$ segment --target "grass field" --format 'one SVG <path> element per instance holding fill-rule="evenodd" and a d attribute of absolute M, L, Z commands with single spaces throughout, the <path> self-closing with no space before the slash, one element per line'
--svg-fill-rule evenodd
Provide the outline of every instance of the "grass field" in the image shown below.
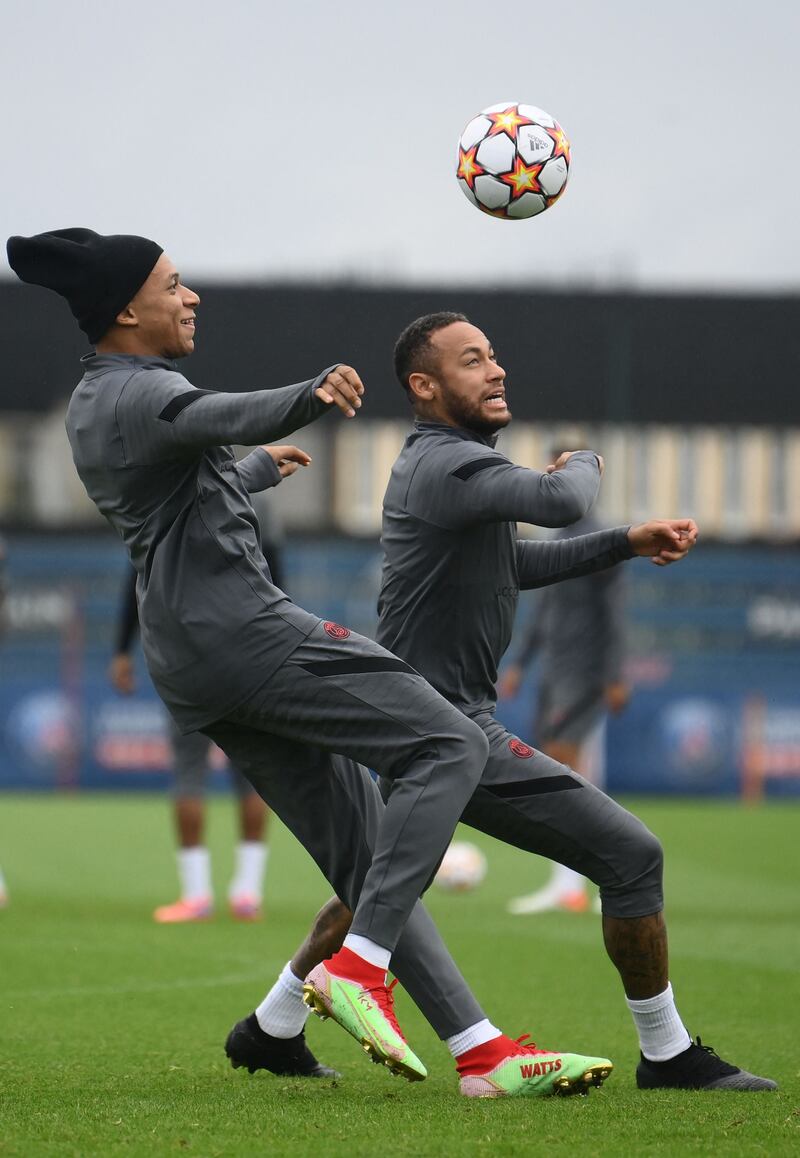
<path fill-rule="evenodd" d="M 450 1057 L 404 995 L 398 999 L 400 1020 L 431 1073 L 427 1082 L 411 1086 L 370 1065 L 340 1028 L 311 1020 L 308 1036 L 315 1053 L 344 1074 L 340 1083 L 304 1082 L 230 1070 L 221 1047 L 230 1024 L 253 1008 L 304 933 L 313 910 L 329 895 L 319 873 L 283 828 L 274 825 L 265 922 L 237 925 L 222 913 L 207 925 L 155 927 L 149 912 L 176 893 L 167 802 L 151 797 L 5 797 L 0 798 L 0 858 L 11 890 L 11 905 L 0 914 L 0 1155 L 220 1155 L 416 1156 L 439 1155 L 785 1155 L 800 1153 L 800 968 L 799 808 L 788 803 L 747 810 L 731 804 L 638 801 L 634 807 L 663 839 L 669 855 L 667 876 L 674 987 L 687 1026 L 733 1061 L 780 1081 L 779 1094 L 636 1092 L 636 1042 L 617 979 L 602 951 L 598 917 L 586 914 L 515 918 L 505 915 L 504 900 L 544 880 L 544 863 L 471 834 L 489 855 L 488 881 L 472 895 L 431 894 L 429 903 L 449 944 L 492 1018 L 514 1036 L 527 1031 L 544 1045 L 609 1054 L 617 1068 L 606 1087 L 587 1098 L 477 1102 L 458 1098 Z M 221 895 L 231 859 L 234 817 L 228 800 L 211 805 L 210 840 Z"/>

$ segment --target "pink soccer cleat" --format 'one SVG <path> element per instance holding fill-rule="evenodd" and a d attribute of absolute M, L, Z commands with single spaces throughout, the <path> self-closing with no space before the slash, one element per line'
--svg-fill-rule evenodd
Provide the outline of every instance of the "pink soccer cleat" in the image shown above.
<path fill-rule="evenodd" d="M 204 897 L 191 900 L 182 900 L 156 908 L 153 914 L 153 919 L 158 923 L 182 923 L 204 921 L 209 920 L 213 914 L 213 900 L 209 897 Z"/>
<path fill-rule="evenodd" d="M 247 922 L 259 921 L 262 917 L 261 901 L 258 897 L 248 894 L 239 894 L 229 898 L 229 906 L 232 917 L 237 920 Z"/>

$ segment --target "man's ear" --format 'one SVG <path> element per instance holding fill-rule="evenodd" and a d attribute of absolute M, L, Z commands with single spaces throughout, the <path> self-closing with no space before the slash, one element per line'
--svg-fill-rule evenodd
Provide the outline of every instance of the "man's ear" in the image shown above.
<path fill-rule="evenodd" d="M 431 376 L 424 373 L 416 372 L 409 375 L 409 388 L 412 399 L 430 400 L 434 397 L 435 389 L 435 383 Z"/>
<path fill-rule="evenodd" d="M 138 325 L 138 318 L 131 302 L 114 318 L 117 325 L 129 327 Z"/>

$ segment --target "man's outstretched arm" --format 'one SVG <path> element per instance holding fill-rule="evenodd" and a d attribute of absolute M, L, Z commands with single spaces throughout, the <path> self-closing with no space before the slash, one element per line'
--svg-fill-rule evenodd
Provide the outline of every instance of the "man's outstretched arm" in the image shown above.
<path fill-rule="evenodd" d="M 167 370 L 141 370 L 129 379 L 119 398 L 117 414 L 129 464 L 167 459 L 177 452 L 198 452 L 210 446 L 263 443 L 278 440 L 313 421 L 334 405 L 348 417 L 355 417 L 364 389 L 356 370 L 340 364 L 324 371 L 315 378 L 291 386 L 245 393 L 216 392 L 196 389 L 182 376 Z"/>
<path fill-rule="evenodd" d="M 517 560 L 520 589 L 531 589 L 602 570 L 634 557 L 650 557 L 655 564 L 662 566 L 683 559 L 697 540 L 698 528 L 692 519 L 656 520 L 628 528 L 622 527 L 569 539 L 542 541 L 517 540 Z"/>
<path fill-rule="evenodd" d="M 477 523 L 515 521 L 546 527 L 562 527 L 577 521 L 589 511 L 597 498 L 602 472 L 602 459 L 592 451 L 580 451 L 562 457 L 563 461 L 542 472 L 517 465 L 485 445 L 462 443 L 456 447 L 431 450 L 424 458 L 410 488 L 408 499 L 410 513 L 442 527 L 455 529 Z"/>

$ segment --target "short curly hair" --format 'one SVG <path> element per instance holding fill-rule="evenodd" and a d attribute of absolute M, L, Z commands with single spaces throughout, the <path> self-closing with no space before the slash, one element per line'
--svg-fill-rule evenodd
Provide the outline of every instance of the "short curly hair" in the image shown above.
<path fill-rule="evenodd" d="M 457 322 L 469 322 L 465 314 L 449 311 L 441 311 L 422 316 L 411 323 L 402 331 L 394 347 L 394 369 L 399 382 L 410 397 L 409 377 L 414 373 L 433 373 L 436 369 L 435 353 L 430 339 L 437 331 Z"/>

